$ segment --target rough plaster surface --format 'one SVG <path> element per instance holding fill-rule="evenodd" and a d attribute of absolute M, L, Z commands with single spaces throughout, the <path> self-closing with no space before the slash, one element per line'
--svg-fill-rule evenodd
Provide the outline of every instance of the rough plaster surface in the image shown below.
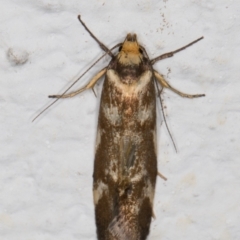
<path fill-rule="evenodd" d="M 240 240 L 240 149 L 239 145 L 240 97 L 239 64 L 240 36 L 240 1 L 206 0 L 153 1 L 148 0 L 126 1 L 89 0 L 85 1 L 74 0 L 68 1 L 52 0 L 1 0 L 0 17 L 0 69 L 1 73 L 0 114 L 0 240 L 90 240 L 96 239 L 92 193 L 92 180 L 94 149 L 101 84 L 96 87 L 97 99 L 90 90 L 72 99 L 59 101 L 32 124 L 31 120 L 52 101 L 46 97 L 50 94 L 61 93 L 89 66 L 103 53 L 76 19 L 79 13 L 91 30 L 109 47 L 123 40 L 128 32 L 137 32 L 139 41 L 147 50 L 151 58 L 182 46 L 203 35 L 204 40 L 169 59 L 157 63 L 154 67 L 163 74 L 173 86 L 186 93 L 205 93 L 207 97 L 193 100 L 182 98 L 168 90 L 163 93 L 165 109 L 169 126 L 178 149 L 176 153 L 165 127 L 159 117 L 158 138 L 158 169 L 169 179 L 165 182 L 159 178 L 157 183 L 154 209 L 156 217 L 152 222 L 149 240 Z M 105 56 L 73 89 L 77 89 L 88 81 L 93 74 L 108 64 L 109 58 Z"/>

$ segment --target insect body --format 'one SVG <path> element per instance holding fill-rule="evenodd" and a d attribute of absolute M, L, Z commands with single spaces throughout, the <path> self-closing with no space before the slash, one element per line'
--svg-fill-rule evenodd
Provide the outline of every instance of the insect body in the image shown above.
<path fill-rule="evenodd" d="M 102 70 L 83 88 L 70 94 L 49 96 L 55 98 L 62 98 L 71 97 L 87 89 L 93 88 L 95 84 L 101 77 L 105 75 L 105 79 L 102 91 L 98 123 L 93 179 L 93 192 L 95 208 L 95 214 L 98 239 L 103 240 L 143 240 L 147 238 L 153 213 L 153 202 L 157 173 L 156 126 L 156 92 L 155 85 L 159 84 L 163 87 L 169 88 L 182 96 L 191 98 L 204 96 L 203 94 L 195 95 L 190 95 L 182 93 L 170 86 L 159 73 L 154 70 L 152 66 L 155 62 L 164 58 L 171 57 L 175 53 L 187 47 L 160 56 L 152 60 L 149 59 L 145 50 L 137 41 L 136 35 L 128 34 L 124 42 L 120 44 L 119 53 L 115 55 L 94 37 L 79 17 L 83 25 L 98 42 L 101 46 L 112 58 L 108 66 Z M 189 45 L 201 40 L 199 39 Z"/>
<path fill-rule="evenodd" d="M 96 151 L 94 169 L 94 198 L 99 239 L 145 239 L 148 234 L 151 220 L 154 191 L 157 173 L 156 137 L 156 97 L 153 78 L 152 66 L 143 55 L 134 35 L 129 34 L 123 44 L 119 53 L 110 63 L 106 71 L 106 77 L 103 88 L 99 115 Z"/>

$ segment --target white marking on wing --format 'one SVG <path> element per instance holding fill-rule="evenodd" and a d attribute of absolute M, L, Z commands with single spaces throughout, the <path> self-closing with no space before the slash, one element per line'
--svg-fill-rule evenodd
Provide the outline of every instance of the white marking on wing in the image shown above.
<path fill-rule="evenodd" d="M 110 69 L 106 73 L 109 80 L 111 82 L 119 89 L 117 90 L 121 90 L 123 98 L 124 97 L 137 97 L 138 94 L 146 91 L 146 87 L 148 84 L 152 79 L 152 72 L 147 70 L 139 77 L 138 81 L 135 82 L 129 85 L 123 83 L 120 78 L 114 70 Z"/>
<path fill-rule="evenodd" d="M 109 174 L 116 183 L 118 180 L 118 161 L 115 159 L 114 159 L 110 161 L 109 170 Z"/>
<path fill-rule="evenodd" d="M 101 199 L 104 192 L 107 194 L 108 188 L 108 186 L 101 181 L 98 181 L 97 183 L 97 187 L 95 187 L 93 191 L 94 203 L 96 205 L 100 199 Z"/>
<path fill-rule="evenodd" d="M 153 104 L 152 104 L 148 106 L 146 106 L 146 105 L 140 108 L 138 112 L 138 119 L 141 125 L 143 125 L 143 123 L 147 120 L 152 119 L 153 115 Z"/>
<path fill-rule="evenodd" d="M 113 107 L 115 106 L 110 105 L 110 107 L 109 107 L 105 105 L 103 108 L 104 113 L 106 118 L 109 120 L 112 125 L 114 125 L 120 121 L 121 119 L 121 117 L 118 112 L 118 107 Z"/>

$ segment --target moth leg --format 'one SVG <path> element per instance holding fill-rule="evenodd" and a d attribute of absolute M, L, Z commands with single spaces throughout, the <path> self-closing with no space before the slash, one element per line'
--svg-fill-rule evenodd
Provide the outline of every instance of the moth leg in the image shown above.
<path fill-rule="evenodd" d="M 164 180 L 167 181 L 167 178 L 159 172 L 158 171 L 157 175 Z"/>
<path fill-rule="evenodd" d="M 163 76 L 156 71 L 154 71 L 154 75 L 162 87 L 168 88 L 174 92 L 182 97 L 190 98 L 194 98 L 201 97 L 205 96 L 205 94 L 196 94 L 192 95 L 183 93 L 172 87 L 163 77 Z"/>
<path fill-rule="evenodd" d="M 94 86 L 99 79 L 106 73 L 107 69 L 108 68 L 104 68 L 93 77 L 86 86 L 74 92 L 68 94 L 60 95 L 50 95 L 49 98 L 66 98 L 73 97 L 82 92 L 86 90 L 92 88 L 92 90 Z"/>

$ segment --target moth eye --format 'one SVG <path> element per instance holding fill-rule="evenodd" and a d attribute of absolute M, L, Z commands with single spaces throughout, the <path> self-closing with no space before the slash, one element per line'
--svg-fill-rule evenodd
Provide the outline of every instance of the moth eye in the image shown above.
<path fill-rule="evenodd" d="M 143 50 L 140 48 L 139 47 L 139 51 L 142 55 L 143 54 Z"/>
<path fill-rule="evenodd" d="M 119 53 L 122 49 L 122 46 L 119 47 Z"/>

